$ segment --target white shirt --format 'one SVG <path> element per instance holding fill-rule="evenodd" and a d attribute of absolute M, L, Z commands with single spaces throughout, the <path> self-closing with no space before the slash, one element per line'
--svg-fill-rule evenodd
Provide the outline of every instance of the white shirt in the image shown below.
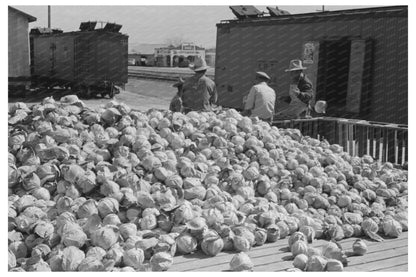
<path fill-rule="evenodd" d="M 256 116 L 262 119 L 268 119 L 272 117 L 274 113 L 275 103 L 276 98 L 275 91 L 264 82 L 260 83 L 252 87 L 248 95 L 246 100 L 244 110 L 251 110 L 251 116 L 255 117 Z"/>

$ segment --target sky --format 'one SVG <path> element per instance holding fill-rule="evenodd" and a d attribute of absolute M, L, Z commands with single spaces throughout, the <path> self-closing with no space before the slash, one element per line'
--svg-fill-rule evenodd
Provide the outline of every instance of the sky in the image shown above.
<path fill-rule="evenodd" d="M 206 48 L 215 47 L 216 39 L 216 24 L 223 20 L 236 18 L 227 5 L 221 6 L 109 6 L 67 6 L 51 5 L 51 24 L 52 28 L 59 28 L 65 31 L 77 31 L 81 22 L 86 21 L 97 21 L 114 22 L 123 26 L 121 32 L 129 35 L 129 44 L 133 45 L 145 43 L 163 44 L 172 41 L 176 41 L 180 40 L 188 42 L 193 42 Z M 30 6 L 14 5 L 14 7 L 19 9 L 36 17 L 37 21 L 30 24 L 30 28 L 39 27 L 47 27 L 47 6 Z M 285 6 L 283 5 L 278 8 L 286 10 L 293 14 L 313 12 L 322 8 L 322 6 Z M 325 10 L 336 10 L 358 8 L 364 8 L 370 6 L 325 6 Z M 267 6 L 255 6 L 261 11 L 267 12 Z"/>

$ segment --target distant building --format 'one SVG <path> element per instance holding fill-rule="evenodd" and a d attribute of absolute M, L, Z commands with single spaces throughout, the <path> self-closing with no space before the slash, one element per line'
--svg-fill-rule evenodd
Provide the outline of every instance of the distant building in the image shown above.
<path fill-rule="evenodd" d="M 172 46 L 157 48 L 156 47 L 155 52 L 156 66 L 163 67 L 187 67 L 191 63 L 198 57 L 205 59 L 205 48 L 200 47 L 192 43 L 184 43 L 177 47 L 170 45 Z"/>
<path fill-rule="evenodd" d="M 211 67 L 215 67 L 215 58 L 216 54 L 215 52 L 215 48 L 213 49 L 207 49 L 205 53 L 205 58 L 207 65 Z"/>
<path fill-rule="evenodd" d="M 129 47 L 129 55 L 128 53 L 129 61 L 129 65 L 150 66 L 154 66 L 155 64 L 155 50 L 156 48 L 160 48 L 167 47 L 167 45 L 165 44 L 130 44 Z"/>
<path fill-rule="evenodd" d="M 23 12 L 10 6 L 8 8 L 8 77 L 30 77 L 30 63 L 29 40 L 29 23 L 36 21 L 36 17 Z"/>

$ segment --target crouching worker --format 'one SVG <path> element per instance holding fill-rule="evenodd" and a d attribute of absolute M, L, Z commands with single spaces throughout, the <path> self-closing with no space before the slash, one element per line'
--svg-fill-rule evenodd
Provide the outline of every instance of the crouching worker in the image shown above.
<path fill-rule="evenodd" d="M 181 78 L 179 78 L 178 82 L 177 82 L 172 86 L 177 88 L 177 93 L 173 98 L 170 103 L 170 105 L 169 110 L 173 112 L 182 112 L 183 107 L 182 106 L 182 96 L 184 80 Z"/>
<path fill-rule="evenodd" d="M 270 81 L 270 77 L 266 73 L 262 72 L 256 72 L 255 79 L 255 85 L 251 89 L 247 96 L 244 100 L 244 110 L 242 114 L 245 116 L 257 117 L 265 121 L 272 122 L 274 113 L 276 96 L 275 92 L 270 86 L 266 83 Z"/>

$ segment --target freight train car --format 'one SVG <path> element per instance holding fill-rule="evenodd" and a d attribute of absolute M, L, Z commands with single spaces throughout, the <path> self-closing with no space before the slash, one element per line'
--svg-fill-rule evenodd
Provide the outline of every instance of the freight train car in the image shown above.
<path fill-rule="evenodd" d="M 57 86 L 70 88 L 82 96 L 88 97 L 99 94 L 103 96 L 108 95 L 112 98 L 114 94 L 119 92 L 117 87 L 124 87 L 128 79 L 128 36 L 119 32 L 121 25 L 107 23 L 104 28 L 95 28 L 97 22 L 83 22 L 80 27 L 80 31 L 59 33 L 41 33 L 36 31 L 36 29 L 32 29 L 30 38 L 31 50 L 31 70 L 34 87 L 44 86 L 51 87 Z"/>
<path fill-rule="evenodd" d="M 36 18 L 13 7 L 8 6 L 8 58 L 9 96 L 17 96 L 23 94 L 25 90 L 30 84 L 29 40 L 28 29 L 29 31 L 29 23 L 36 21 Z"/>
<path fill-rule="evenodd" d="M 407 6 L 390 6 L 384 7 L 288 15 L 243 14 L 237 19 L 221 21 L 217 26 L 215 81 L 218 89 L 218 101 L 225 107 L 242 108 L 242 100 L 253 84 L 255 71 L 264 71 L 272 77 L 271 86 L 276 90 L 278 102 L 275 111 L 281 110 L 287 104 L 282 100 L 288 95 L 290 78 L 285 71 L 291 59 L 301 59 L 307 68 L 306 73 L 314 84 L 317 100 L 326 100 L 328 104 L 327 115 L 335 117 L 356 118 L 374 121 L 407 124 L 408 118 L 408 88 L 408 10 Z M 239 9 L 244 12 L 250 9 Z"/>

